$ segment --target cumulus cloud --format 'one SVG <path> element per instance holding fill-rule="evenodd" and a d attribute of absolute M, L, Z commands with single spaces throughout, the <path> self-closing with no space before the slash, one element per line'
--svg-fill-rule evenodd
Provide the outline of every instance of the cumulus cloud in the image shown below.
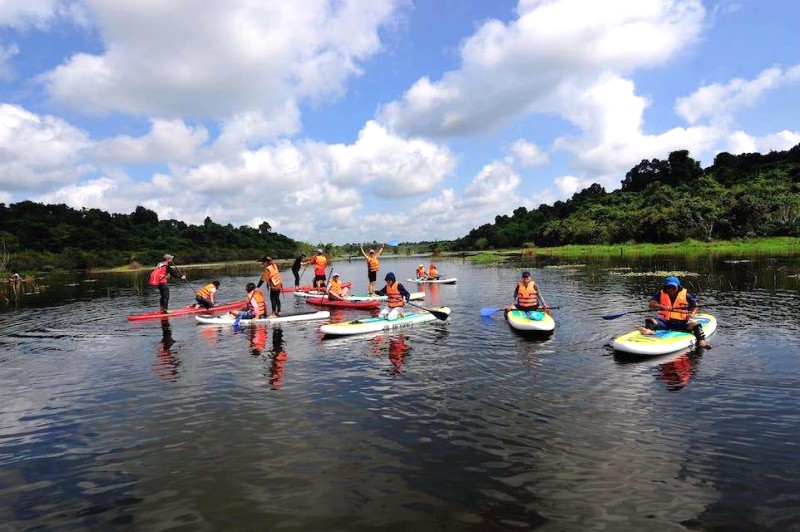
<path fill-rule="evenodd" d="M 382 107 L 379 114 L 380 120 L 403 134 L 438 136 L 468 135 L 533 111 L 563 113 L 568 112 L 570 103 L 557 96 L 564 86 L 585 87 L 605 72 L 625 73 L 641 67 L 651 67 L 668 59 L 698 37 L 706 12 L 698 0 L 633 0 L 617 2 L 612 10 L 602 2 L 570 0 L 544 2 L 522 0 L 517 7 L 518 18 L 507 24 L 494 20 L 486 21 L 461 47 L 461 65 L 459 69 L 445 73 L 438 82 L 422 77 L 401 98 Z"/>
<path fill-rule="evenodd" d="M 790 149 L 800 143 L 800 132 L 796 131 L 783 130 L 777 133 L 761 136 L 752 136 L 740 130 L 732 133 L 727 137 L 724 151 L 734 154 L 749 153 L 757 152 L 760 153 L 766 153 L 770 151 L 782 151 Z"/>
<path fill-rule="evenodd" d="M 534 143 L 521 139 L 519 139 L 511 145 L 510 149 L 511 161 L 517 161 L 521 166 L 530 167 L 538 166 L 548 162 L 548 156 L 541 148 Z"/>
<path fill-rule="evenodd" d="M 189 163 L 195 160 L 198 149 L 207 141 L 209 136 L 207 130 L 203 127 L 191 128 L 180 120 L 162 120 L 156 119 L 151 121 L 151 131 L 142 137 L 134 138 L 126 135 L 122 135 L 98 142 L 96 149 L 96 154 L 99 161 L 110 162 L 118 164 L 143 163 L 153 163 L 167 161 L 178 163 Z"/>
<path fill-rule="evenodd" d="M 715 83 L 701 87 L 691 95 L 678 99 L 675 106 L 676 112 L 691 124 L 707 118 L 718 120 L 730 120 L 734 113 L 744 108 L 753 106 L 762 96 L 766 92 L 786 84 L 800 82 L 800 64 L 785 70 L 778 67 L 767 68 L 752 80 L 736 78 L 724 83 Z"/>

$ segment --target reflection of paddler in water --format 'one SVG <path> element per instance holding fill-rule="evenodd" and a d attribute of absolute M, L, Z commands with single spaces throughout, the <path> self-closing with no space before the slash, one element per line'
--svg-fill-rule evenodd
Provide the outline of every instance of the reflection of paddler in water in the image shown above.
<path fill-rule="evenodd" d="M 391 372 L 397 374 L 402 372 L 405 358 L 410 350 L 409 346 L 406 342 L 408 336 L 402 335 L 390 336 L 386 337 L 381 335 L 374 337 L 373 341 L 372 351 L 377 358 L 383 355 L 384 342 L 388 344 L 386 350 L 388 353 L 388 357 L 393 367 Z"/>
<path fill-rule="evenodd" d="M 270 386 L 274 389 L 278 389 L 282 386 L 285 370 L 285 364 L 288 359 L 288 355 L 285 350 L 285 342 L 282 337 L 283 331 L 279 328 L 275 328 L 273 332 L 272 351 L 271 349 L 272 363 L 270 369 Z"/>
<path fill-rule="evenodd" d="M 171 382 L 176 382 L 181 362 L 171 348 L 176 343 L 172 336 L 171 326 L 168 320 L 161 320 L 162 334 L 162 340 L 159 342 L 157 350 L 157 360 L 154 365 L 154 370 L 157 376 L 163 380 Z"/>
<path fill-rule="evenodd" d="M 701 352 L 694 350 L 693 351 L 681 354 L 674 359 L 659 366 L 660 375 L 660 379 L 666 383 L 671 390 L 679 390 L 685 387 L 688 382 L 695 373 L 695 369 L 701 357 Z"/>
<path fill-rule="evenodd" d="M 265 348 L 268 335 L 267 328 L 256 326 L 248 329 L 248 336 L 250 343 L 251 354 L 254 356 L 260 356 Z"/>

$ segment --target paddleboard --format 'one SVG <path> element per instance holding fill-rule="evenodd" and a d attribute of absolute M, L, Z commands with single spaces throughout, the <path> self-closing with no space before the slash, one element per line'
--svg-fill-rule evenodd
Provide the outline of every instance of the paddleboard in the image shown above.
<path fill-rule="evenodd" d="M 239 325 L 259 324 L 261 323 L 266 324 L 314 320 L 326 319 L 330 317 L 330 312 L 326 311 L 318 311 L 304 313 L 288 314 L 277 317 L 252 319 L 243 319 L 239 321 Z M 229 316 L 195 316 L 196 322 L 207 325 L 231 326 L 237 318 Z"/>
<path fill-rule="evenodd" d="M 152 311 L 140 314 L 128 315 L 127 318 L 130 321 L 136 321 L 152 319 L 163 319 L 178 316 L 216 313 L 219 312 L 235 310 L 244 306 L 247 303 L 244 301 L 239 301 L 215 306 L 210 309 L 200 308 L 195 308 L 191 306 L 171 310 L 166 315 L 157 311 Z"/>
<path fill-rule="evenodd" d="M 303 285 L 305 286 L 300 286 L 296 287 L 292 286 L 288 287 L 284 287 L 280 290 L 284 293 L 299 291 L 310 291 L 314 289 L 313 286 L 309 285 Z"/>
<path fill-rule="evenodd" d="M 516 309 L 506 312 L 506 318 L 510 327 L 516 330 L 526 332 L 552 332 L 555 327 L 555 322 L 551 315 L 541 311 L 524 311 Z"/>
<path fill-rule="evenodd" d="M 387 300 L 387 296 L 372 295 L 364 294 L 349 294 L 344 297 L 344 299 L 350 301 L 383 301 Z M 295 292 L 295 297 L 306 298 L 318 298 L 326 295 L 326 292 L 314 291 L 308 292 Z M 410 300 L 419 300 L 425 298 L 425 292 L 409 292 L 410 296 Z"/>
<path fill-rule="evenodd" d="M 387 320 L 381 317 L 354 320 L 343 322 L 325 324 L 320 327 L 320 331 L 327 336 L 343 336 L 401 329 L 437 319 L 432 313 L 421 311 L 423 312 L 410 312 L 394 320 Z M 449 316 L 451 310 L 447 307 L 436 307 L 431 309 L 448 314 Z"/>
<path fill-rule="evenodd" d="M 331 300 L 327 296 L 323 297 L 309 298 L 305 299 L 306 303 L 312 305 L 334 307 L 340 308 L 363 309 L 368 309 L 380 307 L 381 302 L 377 300 L 370 300 L 356 301 L 348 299 L 340 300 Z"/>
<path fill-rule="evenodd" d="M 453 277 L 451 278 L 427 279 L 418 279 L 420 278 L 412 279 L 407 279 L 408 282 L 413 282 L 419 284 L 456 284 L 457 278 Z"/>
<path fill-rule="evenodd" d="M 658 330 L 652 335 L 644 335 L 636 330 L 615 338 L 612 345 L 616 352 L 645 356 L 656 356 L 694 347 L 696 340 L 692 333 L 672 330 Z M 707 338 L 715 333 L 717 326 L 717 321 L 715 317 L 709 314 L 697 314 L 691 320 L 700 322 Z"/>

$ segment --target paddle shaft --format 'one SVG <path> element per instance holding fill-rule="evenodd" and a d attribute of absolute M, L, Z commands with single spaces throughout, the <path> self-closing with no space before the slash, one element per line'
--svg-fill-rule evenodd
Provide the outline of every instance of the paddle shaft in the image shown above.
<path fill-rule="evenodd" d="M 435 317 L 440 320 L 444 321 L 448 319 L 448 314 L 421 306 L 410 302 L 411 301 L 406 301 L 406 304 L 413 306 L 426 311 L 430 313 Z"/>

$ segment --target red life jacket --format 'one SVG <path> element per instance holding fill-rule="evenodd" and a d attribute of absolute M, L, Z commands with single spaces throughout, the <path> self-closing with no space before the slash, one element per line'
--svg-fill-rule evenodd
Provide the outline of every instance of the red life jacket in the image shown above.
<path fill-rule="evenodd" d="M 167 283 L 169 279 L 168 266 L 168 262 L 159 262 L 156 267 L 156 268 L 151 271 L 149 278 L 149 285 L 153 286 L 157 286 L 161 284 Z"/>

